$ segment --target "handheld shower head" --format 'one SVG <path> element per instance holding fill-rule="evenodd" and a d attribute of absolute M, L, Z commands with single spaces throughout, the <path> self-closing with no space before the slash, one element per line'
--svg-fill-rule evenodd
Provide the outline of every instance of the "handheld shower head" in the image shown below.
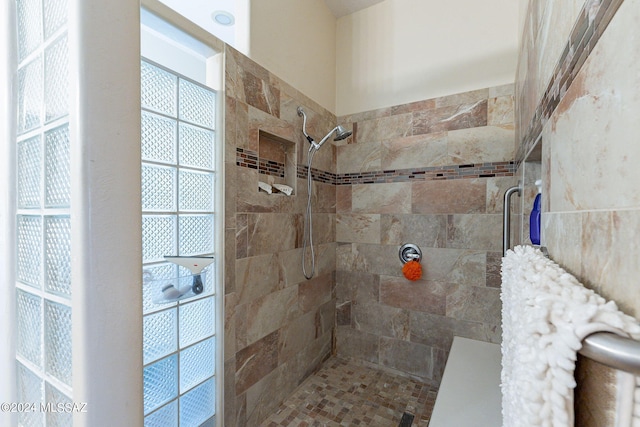
<path fill-rule="evenodd" d="M 310 149 L 312 148 L 319 149 L 328 139 L 335 131 L 336 134 L 333 141 L 339 141 L 347 138 L 351 136 L 352 132 L 347 130 L 343 127 L 339 125 L 333 129 L 323 138 L 317 144 L 312 137 L 307 134 L 306 129 L 306 124 L 307 118 L 303 108 L 299 106 L 297 109 L 297 115 L 303 117 L 303 127 L 302 131 L 305 137 L 311 145 Z"/>
<path fill-rule="evenodd" d="M 347 130 L 340 125 L 338 125 L 335 130 L 336 134 L 334 141 L 339 141 L 347 138 L 352 135 L 352 132 Z"/>

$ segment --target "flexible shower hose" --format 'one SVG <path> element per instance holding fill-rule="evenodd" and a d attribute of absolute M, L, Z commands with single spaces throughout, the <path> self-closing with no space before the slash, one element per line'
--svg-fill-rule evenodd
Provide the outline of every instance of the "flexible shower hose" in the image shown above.
<path fill-rule="evenodd" d="M 306 279 L 310 279 L 314 276 L 315 270 L 315 258 L 313 242 L 312 203 L 311 204 L 312 192 L 312 177 L 311 168 L 313 157 L 317 150 L 313 145 L 311 145 L 308 152 L 307 173 L 307 193 L 308 197 L 304 222 L 303 248 L 302 261 L 302 265 L 303 273 Z M 310 248 L 311 264 L 311 271 L 309 275 L 306 270 L 307 244 Z"/>

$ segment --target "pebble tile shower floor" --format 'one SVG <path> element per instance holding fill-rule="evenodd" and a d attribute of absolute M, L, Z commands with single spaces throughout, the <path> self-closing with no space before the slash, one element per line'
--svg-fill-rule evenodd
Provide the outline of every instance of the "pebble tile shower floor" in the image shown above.
<path fill-rule="evenodd" d="M 318 372 L 306 379 L 282 405 L 266 420 L 262 423 L 261 427 L 295 426 L 327 426 L 398 427 L 405 411 L 415 416 L 411 427 L 427 427 L 437 393 L 437 386 L 408 378 L 339 358 L 328 359 Z"/>

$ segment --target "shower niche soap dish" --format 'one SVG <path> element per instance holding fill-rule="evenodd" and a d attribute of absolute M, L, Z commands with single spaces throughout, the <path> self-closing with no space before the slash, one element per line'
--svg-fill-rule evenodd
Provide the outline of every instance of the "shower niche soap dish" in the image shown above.
<path fill-rule="evenodd" d="M 194 257 L 172 256 L 165 256 L 166 260 L 189 270 L 190 274 L 169 278 L 155 278 L 149 271 L 145 271 L 144 281 L 152 288 L 152 301 L 157 304 L 162 304 L 169 303 L 184 299 L 193 297 L 203 293 L 210 264 L 214 261 L 213 257 Z"/>

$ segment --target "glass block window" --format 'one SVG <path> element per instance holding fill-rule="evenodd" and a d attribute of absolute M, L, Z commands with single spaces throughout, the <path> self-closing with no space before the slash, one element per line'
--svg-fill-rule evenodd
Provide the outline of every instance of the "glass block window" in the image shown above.
<path fill-rule="evenodd" d="M 214 282 L 215 262 L 205 269 L 202 277 L 204 292 L 185 299 L 164 299 L 158 287 L 170 282 L 181 288 L 184 282 L 188 289 L 193 279 L 187 269 L 165 261 L 164 256 L 214 256 L 215 229 L 214 222 L 214 193 L 215 91 L 153 63 L 143 60 L 141 69 L 142 235 L 143 269 L 143 313 L 144 409 L 146 427 L 171 426 L 197 426 L 215 416 L 215 356 L 216 352 Z"/>
<path fill-rule="evenodd" d="M 18 61 L 17 75 L 16 156 L 16 320 L 16 345 L 18 401 L 34 403 L 72 403 L 71 248 L 71 182 L 69 120 L 69 53 L 67 31 L 68 0 L 16 0 L 16 45 Z M 36 412 L 19 414 L 19 426 L 72 426 L 71 414 Z"/>

